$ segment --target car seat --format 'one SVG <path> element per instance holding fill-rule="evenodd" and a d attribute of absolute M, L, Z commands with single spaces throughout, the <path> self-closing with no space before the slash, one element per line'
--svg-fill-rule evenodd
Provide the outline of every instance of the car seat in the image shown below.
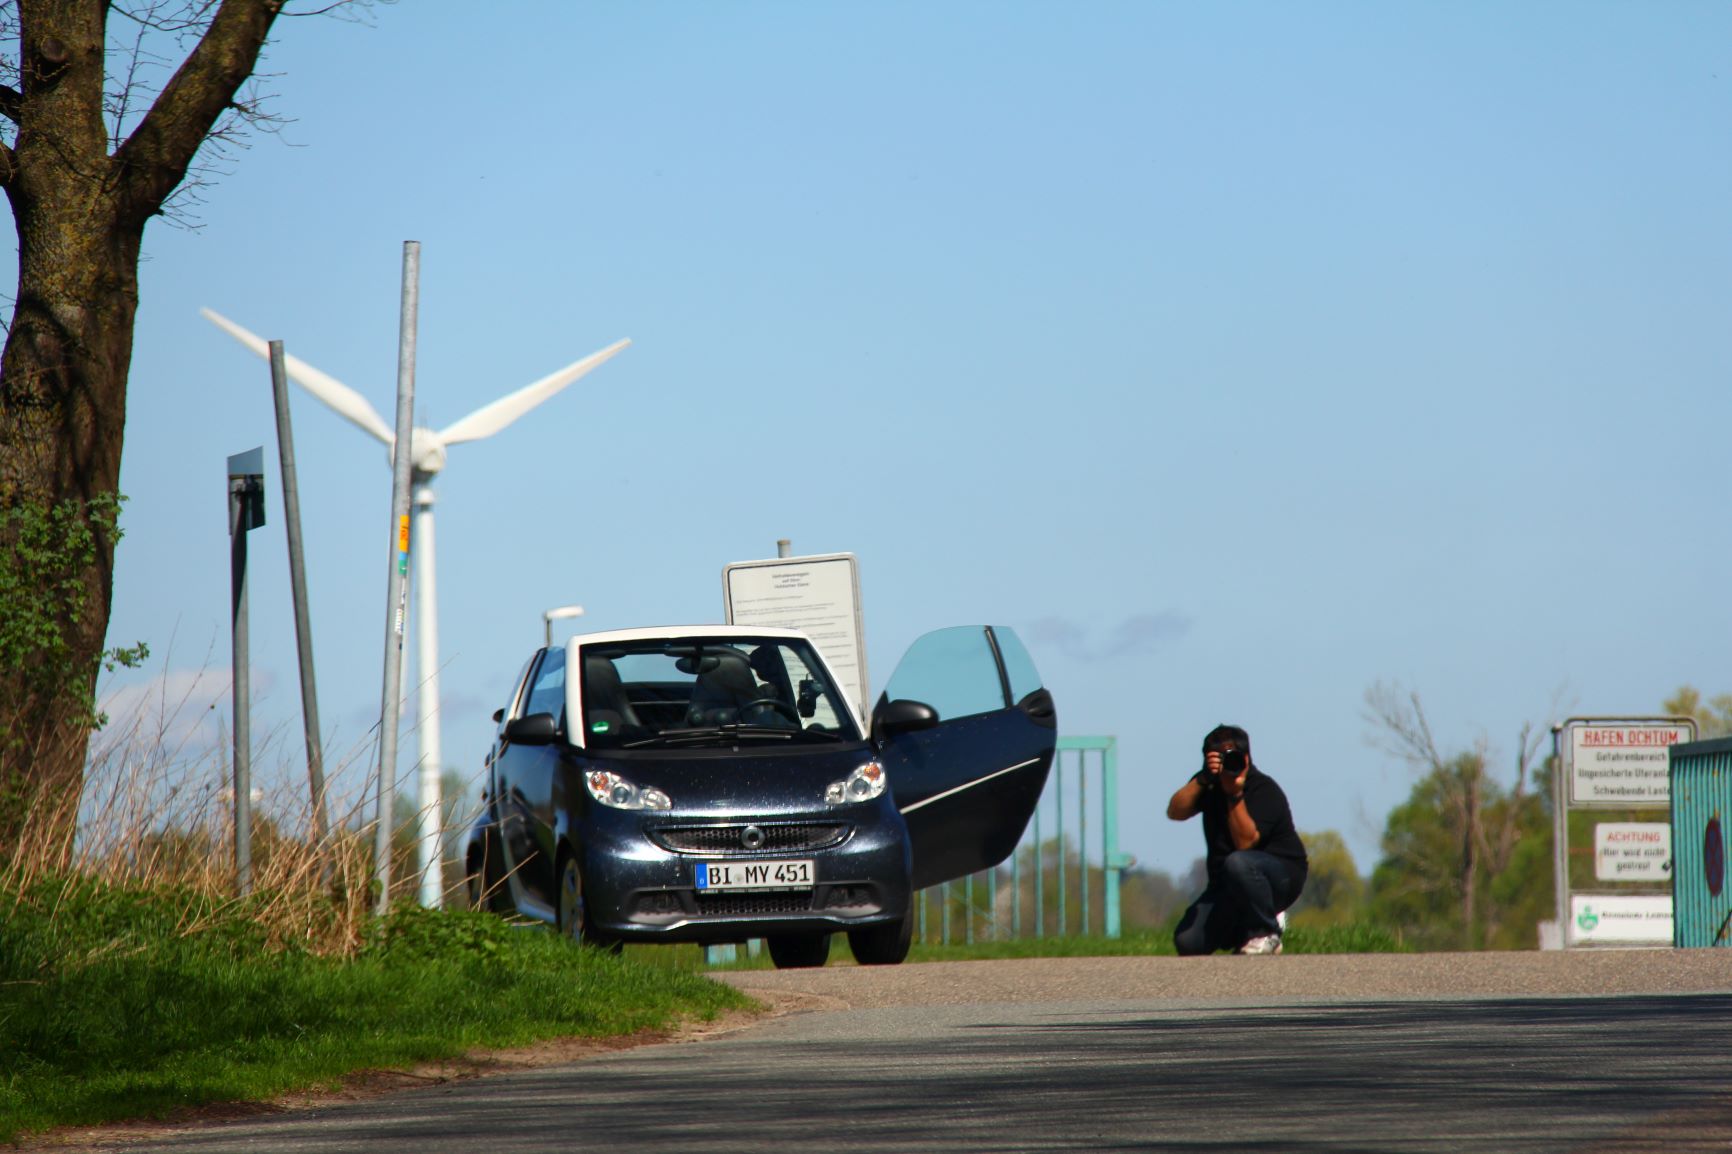
<path fill-rule="evenodd" d="M 760 696 L 755 678 L 744 656 L 730 648 L 706 651 L 704 666 L 694 683 L 686 719 L 688 726 L 729 725 L 738 721 L 740 708 Z M 716 660 L 712 666 L 709 661 L 712 656 Z"/>
<path fill-rule="evenodd" d="M 642 728 L 642 723 L 626 695 L 622 681 L 611 659 L 599 654 L 586 654 L 583 661 L 584 680 L 583 689 L 586 720 L 592 725 L 599 721 L 609 721 L 628 728 Z"/>

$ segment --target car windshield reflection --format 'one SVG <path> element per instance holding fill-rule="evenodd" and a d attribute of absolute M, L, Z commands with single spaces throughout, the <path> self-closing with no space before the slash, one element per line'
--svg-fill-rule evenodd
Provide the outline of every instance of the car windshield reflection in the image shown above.
<path fill-rule="evenodd" d="M 590 749 L 634 749 L 745 742 L 773 744 L 861 741 L 859 730 L 822 663 L 804 639 L 742 636 L 643 640 L 582 647 L 583 744 Z"/>

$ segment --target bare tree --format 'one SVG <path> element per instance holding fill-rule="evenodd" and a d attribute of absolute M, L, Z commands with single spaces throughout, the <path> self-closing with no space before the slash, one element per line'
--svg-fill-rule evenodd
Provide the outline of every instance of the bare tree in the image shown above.
<path fill-rule="evenodd" d="M 16 535 L 48 518 L 91 546 L 70 559 L 67 594 L 52 603 L 40 631 L 59 640 L 53 653 L 27 638 L 0 670 L 0 843 L 18 837 L 27 814 L 62 847 L 69 844 L 90 727 L 90 707 L 111 605 L 117 500 L 142 240 L 151 217 L 176 212 L 176 195 L 195 191 L 215 150 L 262 114 L 246 90 L 284 0 L 0 0 L 0 181 L 10 204 L 18 242 L 18 284 L 0 367 L 0 515 L 0 551 L 16 550 Z M 65 664 L 66 676 L 51 676 L 54 661 Z"/>
<path fill-rule="evenodd" d="M 1502 795 L 1501 787 L 1487 777 L 1491 746 L 1483 734 L 1470 750 L 1446 757 L 1438 750 L 1418 691 L 1406 692 L 1400 686 L 1380 682 L 1365 692 L 1366 718 L 1374 727 L 1368 739 L 1375 746 L 1413 766 L 1435 784 L 1441 820 L 1454 848 L 1449 862 L 1423 863 L 1409 874 L 1419 886 L 1449 886 L 1460 908 L 1462 949 L 1475 949 L 1482 920 L 1487 922 L 1487 938 L 1496 927 L 1496 913 L 1480 909 L 1480 880 L 1498 875 L 1509 866 L 1521 834 L 1523 803 L 1544 733 L 1524 722 L 1518 741 L 1514 784 L 1507 796 L 1508 804 L 1488 808 L 1488 794 Z"/>

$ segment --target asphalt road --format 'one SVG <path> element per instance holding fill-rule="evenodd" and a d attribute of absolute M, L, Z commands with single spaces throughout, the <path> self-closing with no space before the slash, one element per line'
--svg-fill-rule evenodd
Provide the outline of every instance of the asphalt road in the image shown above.
<path fill-rule="evenodd" d="M 1487 1151 L 1732 1150 L 1732 952 L 1622 951 L 1616 953 L 1170 959 L 1059 959 L 729 975 L 728 980 L 774 1001 L 783 1011 L 752 1026 L 695 1043 L 652 1045 L 552 1067 L 167 1134 L 120 1148 L 157 1151 L 390 1152 L 697 1151 L 816 1149 L 851 1152 L 1112 1150 Z"/>

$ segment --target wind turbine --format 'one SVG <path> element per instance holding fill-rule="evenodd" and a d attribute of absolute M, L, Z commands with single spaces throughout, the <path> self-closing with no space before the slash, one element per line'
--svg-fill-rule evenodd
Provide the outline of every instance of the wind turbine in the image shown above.
<path fill-rule="evenodd" d="M 420 783 L 418 844 L 419 896 L 424 907 L 441 905 L 440 846 L 442 760 L 438 703 L 439 664 L 436 615 L 433 481 L 446 465 L 447 447 L 492 436 L 620 352 L 632 342 L 621 340 L 480 408 L 440 431 L 415 426 L 411 444 L 414 575 L 418 673 L 420 680 L 418 715 Z M 360 394 L 329 375 L 289 354 L 284 359 L 288 376 L 331 409 L 387 446 L 389 460 L 394 458 L 394 430 Z M 268 342 L 206 307 L 200 314 L 259 356 L 269 359 Z"/>

